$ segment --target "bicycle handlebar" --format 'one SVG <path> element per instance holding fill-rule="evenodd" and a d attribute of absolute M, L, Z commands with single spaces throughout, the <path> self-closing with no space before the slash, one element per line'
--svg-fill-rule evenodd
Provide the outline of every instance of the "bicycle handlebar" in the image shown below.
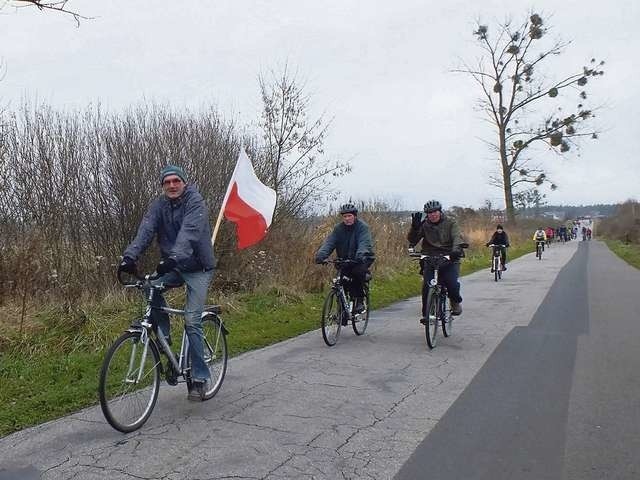
<path fill-rule="evenodd" d="M 418 259 L 431 258 L 443 258 L 447 260 L 451 260 L 449 255 L 437 254 L 433 255 L 420 253 L 418 252 L 410 252 L 409 255 L 410 257 Z"/>
<path fill-rule="evenodd" d="M 158 279 L 160 276 L 155 272 L 141 276 L 138 274 L 128 274 L 136 279 L 136 282 L 125 281 L 122 277 L 125 272 L 121 271 L 117 271 L 117 276 L 118 282 L 125 288 L 143 288 L 147 284 L 154 280 Z"/>
<path fill-rule="evenodd" d="M 507 248 L 507 246 L 502 244 L 489 244 L 488 247 L 502 247 Z"/>
<path fill-rule="evenodd" d="M 360 263 L 359 261 L 351 259 L 343 259 L 338 258 L 334 259 L 327 259 L 323 261 L 323 264 L 334 264 L 339 266 L 343 265 L 356 264 Z"/>

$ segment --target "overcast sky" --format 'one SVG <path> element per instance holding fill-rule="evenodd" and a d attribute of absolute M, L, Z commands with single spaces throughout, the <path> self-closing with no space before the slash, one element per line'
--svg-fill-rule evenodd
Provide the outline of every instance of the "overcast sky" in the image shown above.
<path fill-rule="evenodd" d="M 604 130 L 598 141 L 587 141 L 579 153 L 573 150 L 563 159 L 543 151 L 537 152 L 560 189 L 547 195 L 551 203 L 580 204 L 617 202 L 640 197 L 640 163 L 638 159 L 640 132 L 636 115 L 640 108 L 639 68 L 640 36 L 636 33 L 640 20 L 640 3 L 634 0 L 576 0 L 527 2 L 492 0 L 473 2 L 466 0 L 429 1 L 317 0 L 215 0 L 182 2 L 153 0 L 71 0 L 67 6 L 95 19 L 82 21 L 79 29 L 70 16 L 28 8 L 17 11 L 6 5 L 0 12 L 0 55 L 7 69 L 0 85 L 0 101 L 14 108 L 25 98 L 42 100 L 61 108 L 84 108 L 89 102 L 99 102 L 115 112 L 146 99 L 194 109 L 213 102 L 227 116 L 255 126 L 261 110 L 257 74 L 280 68 L 287 62 L 305 81 L 316 113 L 326 112 L 334 118 L 326 144 L 327 156 L 352 161 L 353 172 L 336 183 L 345 198 L 369 199 L 375 197 L 399 202 L 403 208 L 419 208 L 427 199 L 438 198 L 446 205 L 480 206 L 486 198 L 502 206 L 502 192 L 488 184 L 489 172 L 497 167 L 495 158 L 480 139 L 492 140 L 491 132 L 474 107 L 479 91 L 469 77 L 451 72 L 464 59 L 471 63 L 480 55 L 472 32 L 477 18 L 491 26 L 508 16 L 520 22 L 531 8 L 542 13 L 552 30 L 549 38 L 573 40 L 566 53 L 553 61 L 551 72 L 570 74 L 594 57 L 606 60 L 605 75 L 589 83 L 590 101 L 604 105 L 595 121 Z"/>

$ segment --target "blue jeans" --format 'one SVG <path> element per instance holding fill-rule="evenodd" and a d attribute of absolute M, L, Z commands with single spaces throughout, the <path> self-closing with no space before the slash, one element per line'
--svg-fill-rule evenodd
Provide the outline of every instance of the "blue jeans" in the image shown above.
<path fill-rule="evenodd" d="M 206 301 L 208 288 L 214 273 L 213 269 L 208 271 L 183 272 L 172 271 L 151 282 L 155 285 L 162 283 L 179 286 L 185 284 L 187 289 L 185 309 L 185 327 L 189 342 L 192 380 L 203 381 L 210 378 L 210 374 L 204 359 L 203 335 L 201 315 Z M 165 336 L 169 336 L 170 328 L 168 313 L 153 309 L 152 317 Z M 152 303 L 152 307 L 162 307 L 167 305 L 162 295 L 156 294 Z"/>

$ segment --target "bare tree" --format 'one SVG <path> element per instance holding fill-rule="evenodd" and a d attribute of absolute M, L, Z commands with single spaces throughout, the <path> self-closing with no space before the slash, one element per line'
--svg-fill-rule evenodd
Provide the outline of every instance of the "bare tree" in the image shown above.
<path fill-rule="evenodd" d="M 263 105 L 263 109 L 261 125 L 266 149 L 265 167 L 269 182 L 278 194 L 277 216 L 281 210 L 296 216 L 311 203 L 318 200 L 328 192 L 330 180 L 349 171 L 348 164 L 337 161 L 329 161 L 324 156 L 323 146 L 329 123 L 321 116 L 314 120 L 309 120 L 310 97 L 304 92 L 304 88 L 285 66 L 281 74 L 272 73 L 270 79 L 260 74 L 259 82 Z"/>
<path fill-rule="evenodd" d="M 604 74 L 602 67 L 604 63 L 591 58 L 590 65 L 580 68 L 558 80 L 546 78 L 539 70 L 543 62 L 564 52 L 569 42 L 556 41 L 550 46 L 542 46 L 542 39 L 548 32 L 541 16 L 533 12 L 522 24 L 514 26 L 509 22 L 499 24 L 495 36 L 491 37 L 487 26 L 479 24 L 474 33 L 483 52 L 475 67 L 464 64 L 463 68 L 454 71 L 469 74 L 483 91 L 478 104 L 495 130 L 498 142 L 487 142 L 498 155 L 500 169 L 498 174 L 491 177 L 491 183 L 503 189 L 508 221 L 515 221 L 514 194 L 524 186 L 531 185 L 540 186 L 547 181 L 555 189 L 541 164 L 532 164 L 526 153 L 534 144 L 546 144 L 550 149 L 559 154 L 565 153 L 583 137 L 597 138 L 598 132 L 585 125 L 594 117 L 593 111 L 584 106 L 587 95 L 585 90 L 588 80 Z M 563 95 L 568 92 L 576 94 L 576 102 L 569 113 L 564 113 L 559 103 Z"/>
<path fill-rule="evenodd" d="M 41 0 L 9 0 L 8 4 L 14 4 L 17 8 L 30 7 L 35 7 L 42 11 L 54 11 L 63 13 L 72 16 L 78 26 L 79 26 L 81 19 L 85 20 L 91 18 L 82 15 L 74 10 L 70 10 L 67 6 L 68 0 L 55 0 L 51 1 Z"/>

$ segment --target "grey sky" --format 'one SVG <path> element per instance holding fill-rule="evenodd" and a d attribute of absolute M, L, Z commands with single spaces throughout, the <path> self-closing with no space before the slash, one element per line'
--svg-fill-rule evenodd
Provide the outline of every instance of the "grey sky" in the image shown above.
<path fill-rule="evenodd" d="M 486 198 L 502 205 L 501 192 L 488 184 L 488 174 L 497 165 L 480 138 L 491 139 L 491 133 L 474 106 L 478 91 L 469 77 L 448 72 L 459 65 L 459 57 L 471 62 L 480 54 L 472 33 L 476 17 L 491 25 L 507 16 L 520 21 L 533 4 L 515 1 L 372 1 L 338 0 L 309 2 L 297 0 L 278 1 L 232 0 L 178 2 L 139 0 L 72 0 L 68 6 L 96 19 L 83 21 L 78 29 L 70 17 L 28 9 L 14 10 L 6 6 L 0 12 L 0 54 L 8 70 L 0 86 L 0 101 L 17 107 L 22 97 L 37 98 L 59 107 L 76 108 L 98 101 L 116 111 L 147 98 L 190 108 L 214 102 L 225 115 L 255 125 L 261 108 L 257 82 L 257 74 L 289 64 L 306 81 L 316 113 L 324 111 L 334 119 L 326 145 L 328 156 L 352 160 L 353 173 L 337 182 L 345 197 L 395 199 L 405 208 L 418 208 L 429 197 L 439 198 L 447 205 L 480 206 Z M 640 106 L 637 54 L 640 50 L 639 36 L 634 33 L 640 20 L 640 5 L 633 0 L 536 1 L 535 8 L 553 29 L 551 35 L 574 41 L 566 53 L 553 61 L 555 72 L 570 73 L 593 57 L 606 60 L 605 74 L 589 85 L 590 100 L 605 107 L 595 120 L 605 131 L 598 142 L 586 141 L 579 157 L 574 150 L 563 160 L 542 150 L 537 153 L 548 162 L 550 176 L 559 184 L 559 190 L 548 194 L 549 202 L 578 204 L 622 201 L 639 195 L 640 174 L 637 142 L 640 132 L 634 117 Z"/>

